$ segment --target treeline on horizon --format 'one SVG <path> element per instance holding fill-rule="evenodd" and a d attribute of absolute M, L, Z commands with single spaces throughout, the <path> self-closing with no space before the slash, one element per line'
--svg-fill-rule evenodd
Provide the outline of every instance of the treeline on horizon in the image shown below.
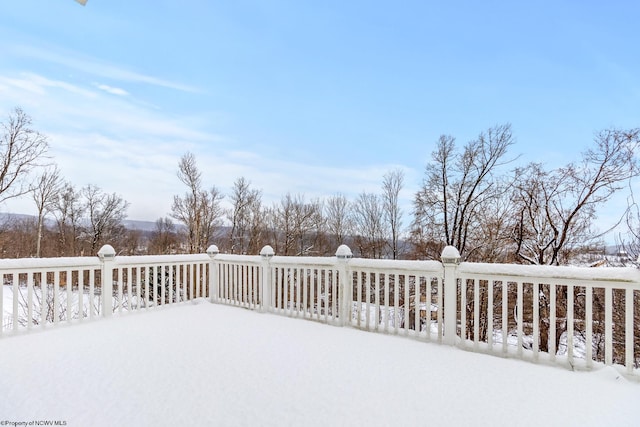
<path fill-rule="evenodd" d="M 576 161 L 552 170 L 539 163 L 514 166 L 516 157 L 509 152 L 514 143 L 511 125 L 505 124 L 488 128 L 471 141 L 461 144 L 452 136 L 442 135 L 436 143 L 418 190 L 414 195 L 411 212 L 404 212 L 399 203 L 399 195 L 406 182 L 401 169 L 389 170 L 382 178 L 379 193 L 363 192 L 350 201 L 343 193 L 308 201 L 303 194 L 285 194 L 278 202 L 267 205 L 262 200 L 262 191 L 244 177 L 237 178 L 228 194 L 224 194 L 212 183 L 204 183 L 194 155 L 186 152 L 178 162 L 177 177 L 185 186 L 185 193 L 174 196 L 170 215 L 158 219 L 152 232 L 128 229 L 123 224 L 129 203 L 120 196 L 90 184 L 79 188 L 64 179 L 57 165 L 43 162 L 48 146 L 47 137 L 32 128 L 32 119 L 17 106 L 0 124 L 0 202 L 16 197 L 30 197 L 34 203 L 34 218 L 9 218 L 0 225 L 0 257 L 94 256 L 103 244 L 110 244 L 122 255 L 190 253 L 203 253 L 210 244 L 216 244 L 224 253 L 257 254 L 264 245 L 271 245 L 278 255 L 329 256 L 343 243 L 350 246 L 355 256 L 369 258 L 412 259 L 439 259 L 442 249 L 449 244 L 456 247 L 465 261 L 566 265 L 579 254 L 603 247 L 601 231 L 592 227 L 599 211 L 615 194 L 624 193 L 630 203 L 620 208 L 620 220 L 627 229 L 619 244 L 634 260 L 640 252 L 640 213 L 633 199 L 632 183 L 640 173 L 636 152 L 640 141 L 640 129 L 605 129 L 597 133 Z"/>

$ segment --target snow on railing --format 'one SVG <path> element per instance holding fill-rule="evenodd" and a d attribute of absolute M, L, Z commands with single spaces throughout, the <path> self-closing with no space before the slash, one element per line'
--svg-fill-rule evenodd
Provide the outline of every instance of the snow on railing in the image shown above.
<path fill-rule="evenodd" d="M 514 350 L 517 358 L 530 358 L 537 362 L 542 356 L 546 361 L 568 364 L 571 368 L 592 368 L 595 361 L 625 366 L 628 374 L 639 373 L 640 357 L 640 270 L 633 268 L 603 268 L 503 265 L 476 263 L 461 263 L 456 272 L 459 283 L 458 322 L 462 346 L 477 351 L 495 352 L 505 355 Z"/>
<path fill-rule="evenodd" d="M 355 327 L 371 331 L 409 335 L 427 340 L 436 339 L 441 343 L 443 335 L 443 325 L 442 310 L 437 309 L 443 304 L 443 265 L 436 261 L 405 261 L 354 259 L 349 264 L 349 270 L 352 276 L 353 312 L 351 316 L 352 323 Z"/>
<path fill-rule="evenodd" d="M 3 323 L 3 327 L 0 334 L 25 328 L 30 329 L 38 325 L 45 326 L 46 324 L 99 315 L 100 309 L 102 266 L 98 258 L 88 257 L 69 258 L 9 259 L 0 259 L 0 274 L 2 281 L 0 288 L 0 311 L 5 319 L 12 319 Z"/>
<path fill-rule="evenodd" d="M 616 365 L 630 375 L 640 378 L 640 271 L 633 268 L 589 268 L 470 263 L 461 262 L 456 248 L 446 247 L 439 261 L 413 261 L 352 259 L 350 248 L 341 245 L 334 257 L 278 257 L 268 245 L 256 256 L 220 254 L 216 246 L 211 246 L 204 255 L 117 256 L 109 244 L 100 250 L 99 257 L 0 260 L 0 274 L 4 283 L 0 288 L 0 312 L 4 313 L 1 334 L 9 332 L 168 305 L 203 297 L 212 302 L 376 332 L 396 334 L 458 346 L 467 350 L 588 369 L 597 364 Z"/>
<path fill-rule="evenodd" d="M 213 277 L 213 285 L 211 295 L 212 302 L 239 306 L 251 309 L 261 309 L 264 303 L 260 287 L 262 270 L 261 260 L 260 256 L 248 256 L 221 254 L 216 256 L 214 264 L 215 270 Z"/>
<path fill-rule="evenodd" d="M 310 257 L 281 257 L 275 256 L 270 260 L 267 275 L 270 287 L 264 292 L 271 292 L 271 306 L 268 310 L 273 312 L 295 317 L 304 317 L 325 323 L 336 324 L 340 321 L 340 301 L 342 297 L 339 293 L 341 286 L 342 274 L 336 258 Z"/>
<path fill-rule="evenodd" d="M 173 304 L 201 297 L 209 298 L 209 273 L 212 259 L 207 255 L 125 256 L 116 257 L 111 245 L 105 245 L 95 257 L 16 259 L 0 259 L 0 274 L 2 281 L 0 288 L 0 311 L 3 315 L 3 326 L 0 330 L 0 336 L 9 332 L 14 332 L 97 317 L 106 317 L 113 314 Z"/>
<path fill-rule="evenodd" d="M 212 301 L 237 306 L 296 317 L 304 317 L 328 323 L 338 322 L 338 289 L 339 269 L 336 262 L 337 258 L 317 257 L 290 257 L 274 256 L 273 249 L 267 245 L 261 252 L 260 256 L 232 255 L 219 254 L 213 258 L 215 267 L 214 290 L 212 294 Z"/>
<path fill-rule="evenodd" d="M 595 363 L 623 366 L 629 375 L 640 376 L 640 271 L 632 268 L 589 268 L 468 263 L 461 263 L 458 251 L 452 247 L 445 248 L 440 261 L 412 261 L 352 259 L 349 247 L 341 246 L 334 257 L 274 257 L 273 248 L 266 246 L 260 256 L 220 255 L 213 257 L 217 286 L 211 301 L 338 325 L 346 325 L 369 331 L 404 335 L 427 341 L 432 340 L 474 351 L 565 365 L 574 368 L 591 369 Z"/>

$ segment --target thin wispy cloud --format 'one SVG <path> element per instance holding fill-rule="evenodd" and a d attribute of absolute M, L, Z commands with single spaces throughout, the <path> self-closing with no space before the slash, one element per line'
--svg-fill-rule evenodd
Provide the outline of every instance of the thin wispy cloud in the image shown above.
<path fill-rule="evenodd" d="M 121 96 L 126 96 L 130 94 L 125 90 L 121 88 L 113 87 L 108 85 L 102 84 L 95 84 L 96 87 L 101 90 L 111 94 Z"/>
<path fill-rule="evenodd" d="M 199 115 L 195 117 L 171 117 L 161 110 L 136 103 L 130 96 L 111 96 L 118 88 L 100 84 L 84 86 L 31 73 L 20 73 L 16 76 L 0 75 L 0 108 L 8 110 L 11 105 L 28 105 L 28 113 L 34 117 L 39 128 L 50 137 L 51 153 L 67 179 L 77 186 L 96 184 L 106 191 L 119 193 L 130 202 L 129 217 L 137 219 L 153 219 L 169 214 L 173 196 L 185 191 L 176 176 L 178 160 L 188 150 L 195 154 L 206 185 L 215 185 L 228 195 L 236 178 L 244 177 L 251 181 L 254 187 L 263 190 L 265 204 L 277 203 L 286 193 L 303 194 L 308 198 L 324 198 L 339 192 L 354 196 L 363 191 L 378 192 L 381 177 L 391 166 L 380 165 L 355 168 L 309 165 L 300 162 L 294 157 L 276 157 L 264 145 L 254 150 L 238 150 L 232 138 L 206 130 L 207 122 Z M 14 204 L 20 210 L 28 212 L 31 207 L 28 199 Z"/>
<path fill-rule="evenodd" d="M 10 77 L 0 76 L 0 89 L 6 97 L 9 97 L 11 93 L 14 93 L 19 90 L 28 94 L 43 95 L 46 93 L 43 87 L 37 83 L 31 80 L 22 78 L 14 78 Z"/>
<path fill-rule="evenodd" d="M 29 82 L 44 89 L 48 88 L 55 89 L 61 89 L 64 91 L 79 95 L 85 98 L 92 99 L 96 98 L 96 93 L 92 91 L 71 83 L 56 79 L 52 79 L 41 75 L 29 72 L 22 73 L 22 82 Z M 41 95 L 44 91 L 39 91 Z"/>
<path fill-rule="evenodd" d="M 73 51 L 57 47 L 50 49 L 44 49 L 31 45 L 13 45 L 5 48 L 9 53 L 15 56 L 43 62 L 48 62 L 63 66 L 67 68 L 89 74 L 95 76 L 106 78 L 118 81 L 147 84 L 185 92 L 194 93 L 201 92 L 196 88 L 189 85 L 160 78 L 160 77 L 140 73 L 112 63 L 107 62 Z"/>
<path fill-rule="evenodd" d="M 93 128 L 127 135 L 136 134 L 144 135 L 145 139 L 152 137 L 180 138 L 185 140 L 208 141 L 221 141 L 221 136 L 185 126 L 181 123 L 190 121 L 186 118 L 174 115 L 170 117 L 162 111 L 143 105 L 128 97 L 111 97 L 102 90 L 92 90 L 93 86 L 86 86 L 49 78 L 33 73 L 19 73 L 19 75 L 0 75 L 0 93 L 3 98 L 0 102 L 8 107 L 15 105 L 32 105 L 30 113 L 36 119 L 46 117 L 57 120 L 50 120 L 52 128 L 59 128 L 61 124 L 73 124 L 72 127 Z"/>

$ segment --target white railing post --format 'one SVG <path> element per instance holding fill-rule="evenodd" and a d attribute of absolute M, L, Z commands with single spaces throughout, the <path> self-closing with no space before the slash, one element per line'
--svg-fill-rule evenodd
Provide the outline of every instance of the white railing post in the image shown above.
<path fill-rule="evenodd" d="M 352 251 L 347 245 L 341 244 L 336 251 L 336 256 L 339 273 L 338 287 L 339 299 L 339 325 L 344 326 L 350 324 L 352 299 L 352 282 L 348 264 L 349 261 L 352 257 Z"/>
<path fill-rule="evenodd" d="M 113 306 L 112 301 L 113 295 L 113 264 L 116 254 L 114 248 L 110 245 L 105 245 L 98 251 L 98 256 L 102 264 L 101 273 L 101 284 L 102 306 L 102 316 L 107 317 L 112 315 Z"/>
<path fill-rule="evenodd" d="M 275 253 L 273 249 L 270 245 L 266 245 L 261 249 L 260 254 L 262 262 L 260 286 L 261 308 L 261 312 L 269 312 L 271 308 L 272 303 L 271 299 L 272 295 L 272 289 L 271 270 L 270 261 Z"/>
<path fill-rule="evenodd" d="M 219 253 L 219 249 L 216 245 L 212 245 L 207 248 L 206 252 L 211 259 L 209 274 L 209 282 L 210 302 L 214 303 L 218 301 L 219 294 L 218 285 L 218 265 L 215 258 Z"/>
<path fill-rule="evenodd" d="M 460 261 L 460 255 L 457 249 L 452 246 L 446 246 L 441 255 L 441 260 L 444 267 L 444 334 L 443 343 L 446 345 L 455 345 L 457 333 L 457 276 L 456 271 Z"/>

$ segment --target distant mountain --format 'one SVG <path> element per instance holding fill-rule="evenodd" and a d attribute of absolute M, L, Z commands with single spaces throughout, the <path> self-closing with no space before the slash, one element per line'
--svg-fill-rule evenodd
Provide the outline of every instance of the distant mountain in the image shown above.
<path fill-rule="evenodd" d="M 12 213 L 8 213 L 0 212 L 0 223 L 4 223 L 13 220 L 17 220 L 36 219 L 35 215 L 18 214 Z"/>
<path fill-rule="evenodd" d="M 156 231 L 156 225 L 155 221 L 150 221 L 134 220 L 124 219 L 123 224 L 127 229 L 145 231 Z"/>
<path fill-rule="evenodd" d="M 154 231 L 156 227 L 155 221 L 148 221 L 136 220 L 124 219 L 123 224 L 127 229 L 145 231 Z M 36 215 L 20 214 L 10 213 L 4 212 L 0 212 L 0 224 L 8 222 L 15 220 L 36 220 Z M 49 217 L 46 221 L 46 225 L 50 226 L 55 224 L 54 220 Z"/>

